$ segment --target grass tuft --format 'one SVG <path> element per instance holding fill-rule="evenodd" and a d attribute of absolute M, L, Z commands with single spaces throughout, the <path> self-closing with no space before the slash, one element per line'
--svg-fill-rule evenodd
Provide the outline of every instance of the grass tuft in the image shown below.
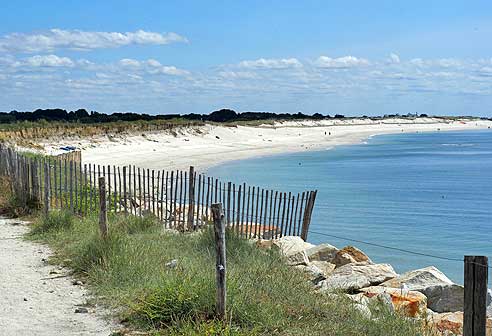
<path fill-rule="evenodd" d="M 57 231 L 66 230 L 72 228 L 74 221 L 74 216 L 68 211 L 62 210 L 60 211 L 52 211 L 47 215 L 43 215 L 37 220 L 32 228 L 31 234 L 35 235 L 38 234 L 46 233 L 50 231 Z"/>

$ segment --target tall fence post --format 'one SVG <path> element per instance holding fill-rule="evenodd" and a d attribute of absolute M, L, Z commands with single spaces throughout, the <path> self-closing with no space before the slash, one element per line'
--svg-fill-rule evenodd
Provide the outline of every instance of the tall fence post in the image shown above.
<path fill-rule="evenodd" d="M 106 190 L 105 179 L 105 177 L 101 176 L 103 177 L 99 177 L 98 181 L 99 195 L 99 226 L 102 239 L 106 239 L 108 235 L 107 216 Z"/>
<path fill-rule="evenodd" d="M 190 165 L 189 172 L 189 180 L 188 189 L 189 187 L 188 193 L 189 197 L 187 219 L 187 227 L 189 231 L 192 231 L 193 227 L 194 210 L 195 206 L 194 207 L 195 199 L 195 180 L 194 167 Z"/>
<path fill-rule="evenodd" d="M 306 241 L 308 236 L 309 228 L 310 223 L 316 197 L 317 193 L 317 189 L 316 191 L 312 191 L 309 193 L 309 197 L 307 203 L 304 213 L 302 226 L 301 237 L 304 241 Z"/>
<path fill-rule="evenodd" d="M 50 197 L 51 199 L 50 190 L 50 179 L 49 166 L 47 162 L 44 162 L 44 215 L 48 215 L 50 208 Z"/>
<path fill-rule="evenodd" d="M 216 295 L 216 306 L 218 317 L 224 320 L 226 311 L 226 256 L 225 227 L 223 211 L 221 203 L 211 204 L 212 215 L 214 223 L 214 229 L 216 248 L 216 284 L 217 288 Z"/>
<path fill-rule="evenodd" d="M 464 263 L 464 311 L 463 332 L 463 336 L 482 336 L 486 335 L 486 304 L 487 292 L 488 270 L 488 257 L 484 256 L 465 256 Z"/>

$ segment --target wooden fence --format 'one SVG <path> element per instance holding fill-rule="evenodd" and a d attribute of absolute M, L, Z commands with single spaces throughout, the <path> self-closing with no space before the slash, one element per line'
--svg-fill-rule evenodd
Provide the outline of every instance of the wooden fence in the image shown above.
<path fill-rule="evenodd" d="M 55 159 L 67 161 L 73 161 L 78 163 L 82 161 L 81 155 L 81 151 L 73 150 L 66 152 L 52 157 Z"/>
<path fill-rule="evenodd" d="M 133 166 L 94 165 L 82 163 L 78 154 L 63 160 L 51 157 L 39 157 L 24 155 L 6 147 L 0 147 L 0 175 L 11 177 L 13 191 L 21 203 L 38 203 L 46 209 L 53 208 L 68 209 L 75 213 L 83 215 L 99 211 L 98 181 L 100 177 L 104 177 L 108 211 L 140 216 L 151 214 L 160 219 L 165 227 L 185 231 L 197 230 L 212 221 L 211 203 L 222 203 L 224 207 L 224 217 L 226 226 L 247 237 L 276 238 L 288 235 L 300 236 L 306 240 L 317 191 L 307 191 L 296 194 L 276 191 L 249 185 L 227 182 L 195 172 L 192 166 L 188 171 L 176 170 L 170 171 L 145 169 Z"/>

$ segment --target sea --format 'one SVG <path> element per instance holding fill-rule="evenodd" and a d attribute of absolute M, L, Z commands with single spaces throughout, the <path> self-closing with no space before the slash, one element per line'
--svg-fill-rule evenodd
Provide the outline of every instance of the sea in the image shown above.
<path fill-rule="evenodd" d="M 229 162 L 210 168 L 206 174 L 237 183 L 246 183 L 276 190 L 296 192 L 317 189 L 318 193 L 309 234 L 308 241 L 314 244 L 327 242 L 340 248 L 351 244 L 364 251 L 374 262 L 391 264 L 399 273 L 428 266 L 435 266 L 457 283 L 463 283 L 463 256 L 468 255 L 484 255 L 492 257 L 492 130 L 475 131 L 425 132 L 374 136 L 359 144 L 339 146 L 330 149 L 268 156 Z"/>

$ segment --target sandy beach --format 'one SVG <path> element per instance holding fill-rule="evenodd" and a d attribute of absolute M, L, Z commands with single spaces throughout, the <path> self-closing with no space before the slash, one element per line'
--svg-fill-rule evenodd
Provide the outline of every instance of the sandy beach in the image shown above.
<path fill-rule="evenodd" d="M 448 120 L 429 118 L 419 118 L 415 119 L 388 119 L 375 121 L 367 119 L 309 121 L 291 121 L 270 125 L 229 127 L 213 125 L 198 126 L 191 128 L 179 128 L 175 134 L 168 132 L 149 132 L 137 134 L 112 134 L 86 139 L 65 139 L 54 142 L 52 140 L 42 144 L 51 153 L 60 153 L 59 146 L 73 145 L 82 150 L 82 156 L 85 163 L 120 165 L 134 165 L 151 169 L 185 169 L 192 165 L 199 171 L 203 171 L 212 166 L 228 161 L 281 153 L 329 149 L 335 146 L 358 143 L 374 135 L 397 133 L 486 129 L 492 127 L 492 121 L 484 120 Z"/>

